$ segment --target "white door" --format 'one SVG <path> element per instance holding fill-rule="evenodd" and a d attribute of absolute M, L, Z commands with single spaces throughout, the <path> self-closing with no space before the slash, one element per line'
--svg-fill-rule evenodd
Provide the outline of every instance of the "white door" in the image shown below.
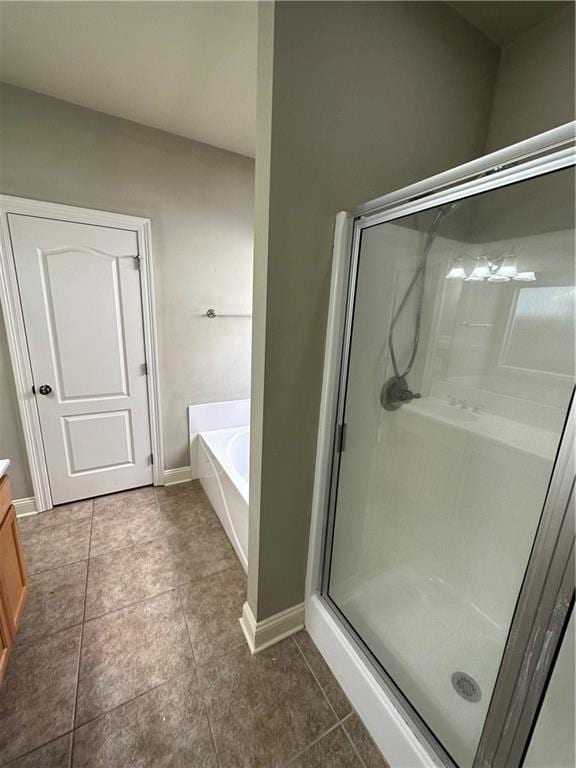
<path fill-rule="evenodd" d="M 136 232 L 23 215 L 9 214 L 8 218 L 34 379 L 35 395 L 40 419 L 53 502 L 57 504 L 152 483 L 151 451 L 140 281 Z"/>

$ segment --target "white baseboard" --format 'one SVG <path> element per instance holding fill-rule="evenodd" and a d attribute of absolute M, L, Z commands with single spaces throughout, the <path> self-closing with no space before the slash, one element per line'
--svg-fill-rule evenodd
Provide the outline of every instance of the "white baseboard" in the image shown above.
<path fill-rule="evenodd" d="M 162 485 L 170 485 L 188 482 L 192 479 L 190 466 L 167 470 L 162 473 Z M 23 517 L 37 513 L 35 497 L 28 497 L 14 500 L 13 501 L 17 517 Z"/>
<path fill-rule="evenodd" d="M 34 497 L 29 497 L 18 499 L 13 501 L 17 517 L 24 517 L 30 515 L 37 514 L 36 502 Z"/>
<path fill-rule="evenodd" d="M 255 654 L 304 628 L 304 603 L 293 606 L 262 621 L 257 622 L 247 601 L 243 607 L 240 623 L 251 652 Z"/>
<path fill-rule="evenodd" d="M 190 481 L 192 479 L 191 466 L 187 466 L 173 469 L 165 470 L 162 475 L 163 485 L 172 485 Z"/>

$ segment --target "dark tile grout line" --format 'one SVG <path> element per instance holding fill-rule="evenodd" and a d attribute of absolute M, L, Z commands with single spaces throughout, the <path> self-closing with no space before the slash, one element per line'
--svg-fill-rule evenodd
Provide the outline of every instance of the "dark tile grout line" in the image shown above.
<path fill-rule="evenodd" d="M 89 618 L 85 619 L 86 624 L 112 615 L 124 610 L 141 604 L 149 600 L 152 600 L 165 595 L 178 591 L 182 585 L 176 585 L 157 593 L 147 596 L 105 612 Z"/>
<path fill-rule="evenodd" d="M 122 546 L 108 549 L 89 558 L 93 560 L 106 556 L 110 553 L 124 551 L 133 547 L 146 545 L 163 538 L 169 543 L 171 538 L 178 536 L 183 531 L 175 531 L 171 532 L 167 531 L 166 527 L 162 523 L 162 531 L 159 533 L 144 541 L 132 542 Z M 195 528 L 197 524 L 190 524 L 192 525 L 185 526 L 183 530 L 187 531 Z M 162 508 L 156 501 L 156 505 L 158 508 L 158 512 L 162 513 Z"/>
<path fill-rule="evenodd" d="M 346 721 L 350 720 L 355 713 L 353 709 L 342 718 L 338 716 L 329 698 L 320 684 L 298 643 L 293 639 L 295 644 L 307 667 L 324 696 L 336 718 L 336 722 L 329 728 L 310 742 L 300 751 L 291 757 L 282 765 L 288 768 L 295 761 L 331 732 L 340 727 L 358 759 L 362 768 L 366 768 L 365 764 L 345 726 Z M 86 721 L 76 725 L 74 720 L 73 728 L 38 746 L 29 752 L 20 755 L 14 760 L 18 760 L 71 733 L 70 754 L 72 754 L 74 739 L 74 732 L 104 717 L 122 707 L 163 686 L 171 683 L 189 672 L 180 672 L 172 677 L 105 711 Z M 212 657 L 205 662 L 201 663 L 197 660 L 190 634 L 188 625 L 179 594 L 178 599 L 186 628 L 188 638 L 195 664 L 194 670 L 200 687 L 206 718 L 208 723 L 215 752 L 220 767 L 221 765 L 220 756 L 217 748 L 210 717 L 206 703 L 204 688 L 199 670 L 204 664 L 211 663 L 216 660 L 217 656 Z M 59 633 L 56 632 L 38 639 L 42 640 Z M 80 625 L 77 624 L 58 631 L 64 631 Z M 5 768 L 9 768 L 9 764 L 1 764 Z M 166 594 L 171 591 L 178 591 L 174 589 L 160 594 Z M 144 598 L 141 602 L 152 598 Z"/>
<path fill-rule="evenodd" d="M 160 539 L 160 538 L 169 539 L 164 529 L 162 531 L 151 538 L 143 541 L 131 542 L 125 545 L 118 547 L 113 547 L 94 555 L 95 556 L 90 557 L 91 560 L 97 560 L 114 552 L 121 552 L 136 546 L 144 546 Z"/>
<path fill-rule="evenodd" d="M 315 681 L 322 692 L 333 712 L 336 717 L 337 725 L 342 726 L 342 730 L 358 758 L 362 768 L 366 768 L 365 763 L 352 740 L 345 727 L 344 724 L 347 720 L 351 718 L 355 711 L 350 703 L 351 711 L 342 718 L 339 717 L 334 706 L 331 701 L 318 679 L 306 657 L 293 635 L 292 637 L 293 641 L 300 653 L 305 663 L 312 675 Z M 332 728 L 316 740 L 317 741 L 332 730 L 334 729 Z M 339 684 L 335 677 L 337 686 Z M 307 749 L 315 743 L 314 741 Z"/>
<path fill-rule="evenodd" d="M 68 753 L 67 768 L 72 768 L 73 754 L 73 746 L 74 746 L 72 733 L 70 733 L 70 737 L 68 745 Z"/>
<path fill-rule="evenodd" d="M 342 721 L 342 729 L 344 734 L 358 758 L 361 766 L 364 768 L 366 768 L 366 765 L 355 743 L 347 729 L 345 725 L 345 721 L 352 718 L 353 714 L 357 714 L 354 712 Z M 371 738 L 371 736 L 368 737 Z"/>
<path fill-rule="evenodd" d="M 20 643 L 17 647 L 22 647 L 47 638 L 66 630 L 78 626 L 84 621 L 84 623 L 103 617 L 161 595 L 181 588 L 189 584 L 204 580 L 222 573 L 234 567 L 231 565 L 227 565 L 220 570 L 201 576 L 195 576 L 187 578 L 183 581 L 160 592 L 152 594 L 95 616 L 92 616 L 77 623 L 62 627 L 55 631 Z M 77 565 L 83 563 L 87 563 L 87 572 L 89 562 L 102 556 L 98 556 L 63 564 L 58 566 L 31 574 L 31 577 L 38 574 L 50 572 L 73 565 Z M 104 554 L 108 554 L 108 552 L 119 552 L 133 547 L 151 543 L 166 535 L 162 533 L 154 539 L 144 542 L 140 542 L 117 549 L 110 550 Z"/>
<path fill-rule="evenodd" d="M 158 684 L 153 686 L 142 692 L 116 705 L 111 708 L 101 712 L 87 720 L 73 727 L 68 733 L 79 730 L 107 716 L 111 713 L 133 702 L 154 691 L 171 684 L 179 678 L 189 673 L 190 670 L 183 672 L 181 671 Z"/>
<path fill-rule="evenodd" d="M 4 763 L 0 764 L 0 768 L 9 768 L 11 764 L 27 756 L 36 752 L 59 739 L 72 734 L 76 731 L 99 720 L 118 709 L 137 700 L 138 699 L 164 686 L 172 683 L 180 677 L 188 673 L 186 672 L 179 672 L 179 673 L 135 696 L 113 707 L 78 725 L 71 728 L 27 752 L 21 754 L 16 757 L 9 763 Z"/>
<path fill-rule="evenodd" d="M 332 712 L 336 719 L 336 721 L 333 725 L 310 742 L 299 752 L 294 756 L 288 759 L 283 765 L 287 767 L 295 760 L 306 752 L 319 741 L 338 727 L 353 713 L 348 713 L 342 720 L 338 715 L 333 705 L 318 679 L 301 648 L 295 639 L 294 634 L 286 640 L 290 639 L 296 647 L 306 667 L 312 676 L 314 681 L 327 702 Z"/>
<path fill-rule="evenodd" d="M 195 672 L 201 695 L 206 718 L 210 732 L 210 734 L 218 766 L 221 768 L 221 762 L 219 752 L 214 735 L 212 724 L 207 706 L 203 682 L 198 670 L 199 666 L 194 649 L 186 616 L 180 595 L 178 594 L 177 596 L 186 630 L 195 665 Z"/>
<path fill-rule="evenodd" d="M 73 731 L 69 730 L 65 732 L 57 735 L 57 736 L 42 744 L 33 748 L 33 749 L 26 752 L 22 753 L 15 757 L 10 760 L 9 762 L 5 763 L 4 762 L 0 763 L 0 768 L 9 768 L 25 757 L 31 755 L 49 745 L 70 734 Z"/>
<path fill-rule="evenodd" d="M 118 552 L 155 541 L 162 537 L 167 538 L 163 531 L 155 538 L 145 542 L 140 542 L 116 549 L 109 550 L 101 555 L 67 563 L 37 572 L 31 576 L 41 573 L 46 573 L 70 566 L 86 563 L 87 567 L 83 616 L 80 622 L 61 627 L 57 630 L 20 643 L 17 647 L 24 647 L 51 637 L 59 633 L 114 613 L 168 593 L 181 589 L 189 584 L 198 582 L 220 574 L 236 566 L 227 565 L 220 570 L 201 576 L 187 578 L 183 581 L 162 591 L 144 597 L 100 614 L 86 618 L 86 607 L 88 572 L 88 563 L 110 552 Z"/>
<path fill-rule="evenodd" d="M 306 657 L 303 651 L 300 647 L 293 634 L 292 637 L 292 641 L 296 646 L 305 664 L 312 676 L 317 685 L 324 696 L 330 707 L 338 723 L 345 718 L 340 718 L 336 710 L 327 694 L 322 686 L 319 681 L 316 675 Z M 348 715 L 344 716 L 348 718 Z"/>
<path fill-rule="evenodd" d="M 219 571 L 196 578 L 191 578 L 167 590 L 144 598 L 106 613 L 86 619 L 86 614 L 88 579 L 90 562 L 102 555 L 91 556 L 91 542 L 94 517 L 94 499 L 92 499 L 92 508 L 90 518 L 88 557 L 81 560 L 71 562 L 37 572 L 42 573 L 82 562 L 87 562 L 84 591 L 83 617 L 80 625 L 76 624 L 22 644 L 22 647 L 81 625 L 80 645 L 78 657 L 75 699 L 73 713 L 72 728 L 28 752 L 18 756 L 16 760 L 30 754 L 71 733 L 68 760 L 68 768 L 72 768 L 75 731 L 89 724 L 167 684 L 187 673 L 182 672 L 167 680 L 110 709 L 100 713 L 95 717 L 76 726 L 76 722 L 84 628 L 86 623 L 171 592 L 175 592 L 186 629 L 194 663 L 194 671 L 199 685 L 206 717 L 218 765 L 222 766 L 206 701 L 204 687 L 199 669 L 202 665 L 197 661 L 179 590 L 188 583 L 210 578 L 233 567 L 228 566 Z M 292 641 L 295 645 L 314 681 L 322 693 L 336 719 L 334 724 L 290 758 L 283 765 L 287 767 L 292 764 L 316 744 L 332 732 L 341 727 L 346 739 L 350 744 L 362 767 L 367 768 L 345 726 L 345 722 L 353 716 L 354 709 L 341 719 L 296 640 L 292 636 Z M 140 544 L 149 543 L 160 538 L 169 538 L 164 530 L 148 542 L 140 542 L 116 549 L 109 550 L 101 555 L 124 550 Z M 160 502 L 155 492 L 156 506 L 161 513 Z M 178 498 L 187 495 L 187 491 L 180 494 L 175 494 L 173 498 Z"/>
<path fill-rule="evenodd" d="M 69 734 L 73 734 L 78 693 L 78 689 L 80 666 L 82 647 L 83 631 L 88 578 L 90 545 L 94 508 L 94 499 L 91 499 L 92 505 L 89 519 L 90 525 L 88 540 L 88 557 L 86 558 L 39 571 L 30 574 L 30 579 L 35 575 L 52 571 L 65 567 L 86 562 L 87 566 L 86 571 L 84 588 L 83 617 L 80 623 L 61 628 L 55 632 L 24 642 L 15 648 L 23 648 L 45 640 L 61 632 L 67 631 L 76 627 L 81 627 L 76 679 L 75 696 L 73 711 L 72 728 L 39 745 L 32 750 L 21 754 L 14 758 L 11 762 L 15 762 L 26 756 L 35 752 L 44 747 Z M 73 741 L 73 736 L 69 747 L 68 764 L 68 768 L 71 768 Z M 79 523 L 88 522 L 88 517 L 84 520 L 72 521 Z M 3 764 L 1 766 L 9 766 L 10 763 Z"/>
<path fill-rule="evenodd" d="M 69 520 L 47 524 L 44 527 L 34 531 L 33 535 L 38 535 L 47 531 L 67 526 L 80 525 L 88 522 L 91 516 L 91 515 L 84 518 Z M 45 511 L 47 512 L 37 513 L 40 515 L 49 514 L 50 510 Z M 18 522 L 23 519 L 18 517 L 17 517 Z M 36 524 L 32 523 L 31 522 L 29 527 Z M 29 517 L 33 519 L 33 515 Z M 25 528 L 21 529 L 25 531 Z"/>
<path fill-rule="evenodd" d="M 64 562 L 58 565 L 53 566 L 49 568 L 42 569 L 38 571 L 27 571 L 31 580 L 35 576 L 56 570 L 65 567 L 78 564 L 80 563 L 87 562 L 88 557 L 79 559 L 68 562 Z M 26 542 L 25 537 L 21 537 L 23 538 L 24 550 L 26 550 Z M 88 522 L 86 521 L 77 521 L 80 522 Z"/>
<path fill-rule="evenodd" d="M 160 592 L 152 594 L 95 616 L 92 616 L 84 620 L 84 623 L 88 623 L 104 617 L 118 612 L 125 609 L 172 592 L 175 592 L 192 583 L 196 583 L 220 574 L 235 567 L 230 565 L 219 570 L 204 576 L 189 578 Z"/>
<path fill-rule="evenodd" d="M 179 536 L 178 532 L 169 533 L 164 526 L 162 532 L 156 536 L 146 541 L 131 543 L 120 547 L 107 550 L 96 555 L 78 559 L 63 563 L 36 571 L 29 571 L 29 576 L 31 577 L 65 567 L 85 562 L 89 559 L 96 559 L 112 552 L 117 552 L 125 550 L 131 547 L 150 543 L 162 537 L 168 540 L 173 536 Z M 47 526 L 48 528 L 75 523 L 79 524 L 88 522 L 88 518 L 78 520 L 68 521 L 61 523 L 57 523 Z M 155 505 L 160 513 L 162 513 L 162 504 L 156 496 Z M 180 498 L 188 494 L 183 493 L 169 498 Z M 93 511 L 90 516 L 90 522 L 92 523 L 93 517 L 96 513 Z M 184 529 L 187 530 L 195 525 L 190 525 Z M 93 504 L 97 499 L 91 499 Z M 91 525 L 89 536 L 91 539 Z M 24 542 L 24 548 L 26 548 L 25 541 Z"/>
<path fill-rule="evenodd" d="M 82 619 L 80 621 L 60 628 L 52 632 L 24 641 L 18 642 L 14 647 L 14 651 L 30 646 L 36 643 L 41 642 L 53 637 L 61 632 L 65 632 L 78 627 L 82 626 Z"/>
<path fill-rule="evenodd" d="M 89 558 L 93 561 L 106 556 L 114 552 L 121 552 L 136 546 L 143 546 L 163 538 L 170 544 L 170 539 L 180 535 L 181 531 L 171 533 L 167 533 L 164 528 L 160 533 L 156 534 L 149 539 L 142 541 L 132 542 L 123 546 L 110 548 Z M 195 529 L 193 524 L 182 529 L 186 531 Z"/>
<path fill-rule="evenodd" d="M 90 565 L 90 557 L 92 532 L 94 517 L 94 499 L 92 499 L 92 512 L 90 520 L 90 527 L 88 549 L 88 556 L 85 581 L 84 598 L 82 622 L 80 635 L 80 639 L 77 668 L 75 697 L 74 701 L 72 723 L 72 732 L 68 764 L 68 768 L 72 768 L 75 736 L 74 737 L 78 703 L 80 676 L 82 657 L 84 634 L 88 584 Z"/>
<path fill-rule="evenodd" d="M 82 723 L 76 725 L 76 715 L 78 699 L 82 650 L 82 645 L 85 624 L 90 622 L 163 595 L 175 592 L 177 597 L 193 657 L 195 669 L 203 700 L 205 713 L 219 767 L 221 764 L 204 695 L 201 678 L 198 672 L 198 668 L 203 665 L 197 662 L 181 599 L 178 593 L 179 589 L 187 584 L 210 578 L 231 569 L 234 566 L 227 566 L 221 570 L 196 578 L 188 579 L 180 584 L 157 594 L 148 596 L 129 604 L 86 620 L 86 611 L 88 584 L 89 564 L 94 558 L 90 558 L 90 551 L 93 517 L 93 513 L 90 518 L 90 529 L 87 559 L 77 561 L 87 563 L 84 591 L 83 617 L 80 623 L 67 627 L 63 627 L 57 631 L 34 639 L 22 644 L 22 647 L 43 641 L 47 638 L 75 627 L 81 627 L 80 644 L 76 680 L 76 690 L 72 725 L 71 729 L 40 745 L 28 752 L 19 755 L 14 759 L 18 760 L 71 733 L 69 761 L 68 768 L 72 765 L 75 731 L 103 717 L 117 709 L 169 683 L 186 673 L 181 671 L 176 675 L 109 709 Z M 57 570 L 57 568 L 51 568 L 46 570 Z"/>
<path fill-rule="evenodd" d="M 181 597 L 177 587 L 176 594 L 186 629 L 187 634 L 195 665 L 195 673 L 202 697 L 203 706 L 210 733 L 216 759 L 219 768 L 222 768 L 219 750 L 217 745 L 207 704 L 203 681 L 199 669 L 201 666 L 197 659 L 188 624 Z M 234 567 L 230 566 L 201 578 L 210 578 Z M 186 582 L 198 581 L 202 579 L 193 579 Z M 161 510 L 160 504 L 157 497 L 159 509 Z"/>
<path fill-rule="evenodd" d="M 332 726 L 310 742 L 303 749 L 283 763 L 282 764 L 282 768 L 288 768 L 297 760 L 308 752 L 311 748 L 324 739 L 328 735 L 342 726 L 341 722 L 337 720 Z"/>
<path fill-rule="evenodd" d="M 49 572 L 73 565 L 76 565 L 80 563 L 87 562 L 88 557 L 63 563 L 52 567 L 33 572 L 29 571 L 28 574 L 30 579 L 35 576 L 45 573 Z M 24 538 L 24 549 L 26 549 L 26 543 Z"/>

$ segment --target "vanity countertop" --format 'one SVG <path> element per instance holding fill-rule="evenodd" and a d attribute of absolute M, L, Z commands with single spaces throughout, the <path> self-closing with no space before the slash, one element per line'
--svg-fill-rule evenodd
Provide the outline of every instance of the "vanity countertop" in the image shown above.
<path fill-rule="evenodd" d="M 0 459 L 0 478 L 2 478 L 7 472 L 10 465 L 10 460 L 6 459 Z"/>

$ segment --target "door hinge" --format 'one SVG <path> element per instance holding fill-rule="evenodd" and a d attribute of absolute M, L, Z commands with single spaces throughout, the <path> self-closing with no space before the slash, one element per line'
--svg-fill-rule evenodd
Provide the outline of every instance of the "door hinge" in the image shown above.
<path fill-rule="evenodd" d="M 150 454 L 149 457 L 149 464 L 152 465 L 154 464 L 154 459 L 153 454 Z"/>
<path fill-rule="evenodd" d="M 145 361 L 142 365 L 142 371 L 143 375 L 147 376 L 148 374 L 148 366 L 146 362 Z"/>
<path fill-rule="evenodd" d="M 139 270 L 141 269 L 141 257 L 138 255 L 134 255 L 133 258 L 135 266 L 136 269 Z"/>
<path fill-rule="evenodd" d="M 338 453 L 342 453 L 345 451 L 346 441 L 346 436 L 347 424 L 343 423 L 338 425 L 338 429 L 336 443 L 336 449 Z"/>

